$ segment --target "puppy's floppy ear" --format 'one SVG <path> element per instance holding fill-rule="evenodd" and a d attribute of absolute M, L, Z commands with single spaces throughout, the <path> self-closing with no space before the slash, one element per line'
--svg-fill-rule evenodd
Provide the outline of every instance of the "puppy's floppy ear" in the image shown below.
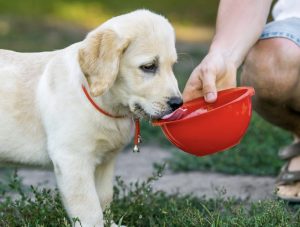
<path fill-rule="evenodd" d="M 92 96 L 98 96 L 102 94 L 110 88 L 111 88 L 118 74 L 119 70 L 119 65 L 121 56 L 129 44 L 129 39 L 120 37 L 113 30 L 109 29 L 105 29 L 98 32 L 94 32 L 87 36 L 86 40 L 84 40 L 85 46 L 79 50 L 79 62 L 81 69 L 85 75 L 87 79 L 88 83 L 90 87 L 90 91 Z"/>

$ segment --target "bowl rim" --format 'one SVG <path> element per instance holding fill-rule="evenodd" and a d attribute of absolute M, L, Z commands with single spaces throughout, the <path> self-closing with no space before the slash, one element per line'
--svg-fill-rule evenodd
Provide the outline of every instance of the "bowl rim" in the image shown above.
<path fill-rule="evenodd" d="M 252 96 L 255 94 L 255 91 L 253 87 L 243 86 L 241 87 L 237 87 L 226 89 L 219 91 L 218 92 L 218 96 L 225 93 L 229 93 L 242 90 L 245 90 L 246 92 L 237 98 L 225 104 L 215 108 L 207 112 L 202 113 L 201 115 L 205 115 L 209 113 L 213 112 L 217 110 L 225 107 L 231 104 L 239 101 L 249 96 L 251 97 Z M 155 126 L 160 126 L 169 124 L 178 123 L 182 121 L 187 120 L 183 118 L 184 119 L 181 119 L 170 121 L 162 119 L 163 120 L 156 120 L 151 123 Z M 199 98 L 194 99 L 183 104 L 183 107 L 190 106 L 194 104 L 196 102 L 201 100 L 202 102 L 204 99 L 203 97 L 199 97 Z M 188 119 L 191 119 L 193 118 L 197 116 L 195 116 L 190 118 Z"/>

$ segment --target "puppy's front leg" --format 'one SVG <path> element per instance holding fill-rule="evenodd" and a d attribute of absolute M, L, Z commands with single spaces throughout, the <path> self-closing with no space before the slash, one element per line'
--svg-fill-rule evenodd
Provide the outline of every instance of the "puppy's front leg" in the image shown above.
<path fill-rule="evenodd" d="M 71 154 L 67 155 L 64 151 L 64 155 L 60 155 L 57 157 L 52 157 L 55 173 L 57 179 L 58 187 L 60 191 L 63 202 L 68 213 L 71 218 L 79 218 L 81 225 L 77 222 L 74 226 L 91 227 L 103 227 L 103 213 L 100 204 L 95 185 L 94 177 L 95 165 L 92 164 L 93 162 L 90 157 L 86 156 L 81 156 L 79 157 Z"/>
<path fill-rule="evenodd" d="M 114 156 L 109 160 L 103 163 L 102 163 L 96 167 L 95 176 L 96 184 L 96 188 L 100 202 L 101 205 L 103 209 L 108 208 L 112 200 L 113 196 L 113 180 L 116 157 L 116 156 L 118 152 L 114 152 Z M 110 227 L 116 227 L 119 225 L 116 225 L 113 221 L 111 224 L 110 222 Z M 123 224 L 122 227 L 126 227 Z"/>
<path fill-rule="evenodd" d="M 113 193 L 113 180 L 115 163 L 116 155 L 109 160 L 97 166 L 96 169 L 95 174 L 96 188 L 100 202 L 101 205 L 103 209 L 107 208 L 111 202 L 112 201 Z"/>

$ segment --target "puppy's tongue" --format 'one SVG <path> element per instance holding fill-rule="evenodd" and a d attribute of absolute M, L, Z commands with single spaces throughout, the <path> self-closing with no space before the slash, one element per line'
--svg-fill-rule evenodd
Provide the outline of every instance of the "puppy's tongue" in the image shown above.
<path fill-rule="evenodd" d="M 185 111 L 187 111 L 187 109 L 180 108 L 171 113 L 167 115 L 166 115 L 161 119 L 166 120 L 172 121 L 180 119 L 185 115 Z"/>

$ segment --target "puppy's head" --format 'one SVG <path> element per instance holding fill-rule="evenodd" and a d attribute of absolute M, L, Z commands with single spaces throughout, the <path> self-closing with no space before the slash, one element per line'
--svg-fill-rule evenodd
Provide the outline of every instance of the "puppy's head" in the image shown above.
<path fill-rule="evenodd" d="M 143 117 L 155 119 L 159 118 L 173 111 L 183 103 L 176 79 L 173 73 L 172 67 L 177 59 L 174 30 L 168 21 L 163 17 L 145 10 L 140 10 L 111 19 L 89 34 L 79 52 L 79 60 L 81 68 L 87 79 L 92 96 L 101 96 L 108 92 L 114 96 L 113 102 L 118 104 L 122 108 L 127 108 L 137 117 Z"/>

